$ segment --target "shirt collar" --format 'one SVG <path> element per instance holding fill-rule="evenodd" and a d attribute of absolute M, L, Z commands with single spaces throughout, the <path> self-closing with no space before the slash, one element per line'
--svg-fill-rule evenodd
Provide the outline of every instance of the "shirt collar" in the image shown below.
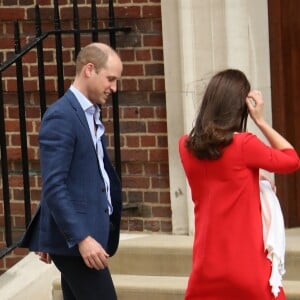
<path fill-rule="evenodd" d="M 98 108 L 100 112 L 100 107 L 99 109 L 98 105 L 94 105 L 87 97 L 76 88 L 75 89 L 74 85 L 71 85 L 70 88 L 71 91 L 73 92 L 77 99 L 80 105 L 85 112 L 92 112 L 93 114 L 94 110 L 95 112 L 94 107 L 98 107 Z M 94 109 L 91 109 L 92 108 Z"/>

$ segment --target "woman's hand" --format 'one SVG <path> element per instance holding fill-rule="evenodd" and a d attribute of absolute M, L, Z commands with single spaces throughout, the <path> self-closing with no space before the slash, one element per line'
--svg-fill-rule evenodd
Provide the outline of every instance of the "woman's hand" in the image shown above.
<path fill-rule="evenodd" d="M 254 122 L 257 124 L 263 121 L 264 121 L 263 111 L 264 103 L 261 92 L 256 90 L 252 90 L 254 91 L 250 91 L 247 98 L 246 97 L 246 102 L 248 109 L 250 115 Z"/>
<path fill-rule="evenodd" d="M 293 146 L 280 134 L 275 130 L 264 120 L 263 111 L 264 102 L 262 96 L 261 91 L 254 90 L 249 92 L 247 99 L 246 97 L 246 102 L 250 116 L 266 138 L 269 142 L 272 147 L 278 149 L 293 149 Z"/>

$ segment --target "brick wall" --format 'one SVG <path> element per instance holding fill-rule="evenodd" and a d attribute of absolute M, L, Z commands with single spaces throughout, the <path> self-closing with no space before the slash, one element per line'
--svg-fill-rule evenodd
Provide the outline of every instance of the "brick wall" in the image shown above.
<path fill-rule="evenodd" d="M 118 51 L 124 63 L 123 75 L 119 85 L 120 121 L 123 191 L 124 203 L 137 204 L 138 208 L 125 211 L 122 220 L 122 231 L 133 231 L 171 232 L 171 214 L 169 188 L 166 108 L 164 86 L 164 74 L 160 0 L 115 0 L 116 25 L 132 27 L 131 33 L 118 35 L 117 40 Z M 24 227 L 24 217 L 18 107 L 16 92 L 16 80 L 15 67 L 10 67 L 3 75 L 4 102 L 5 106 L 8 152 L 10 177 L 9 175 L 12 218 L 15 238 L 19 236 Z M 53 0 L 0 0 L 0 62 L 6 61 L 14 48 L 13 35 L 13 20 L 19 20 L 22 45 L 35 35 L 34 14 L 34 6 L 37 2 L 40 6 L 43 31 L 53 30 Z M 31 51 L 23 58 L 24 87 L 26 94 L 26 116 L 32 209 L 33 213 L 39 203 L 41 182 L 39 168 L 39 154 L 37 141 L 40 119 L 37 72 L 37 61 L 35 51 Z M 47 62 L 46 73 L 47 105 L 56 100 L 56 74 L 54 40 L 50 38 L 44 41 L 45 58 Z M 63 36 L 63 55 L 64 59 L 65 89 L 70 85 L 74 72 L 74 53 L 71 47 L 71 37 Z M 60 0 L 60 15 L 62 19 L 61 28 L 67 29 L 72 27 L 72 13 L 71 0 Z M 80 28 L 88 28 L 90 21 L 90 0 L 79 0 Z M 109 102 L 103 109 L 103 119 L 109 138 L 110 150 L 112 154 L 113 139 L 112 133 L 112 108 Z M 20 249 L 16 249 L 4 259 L 0 260 L 0 272 L 7 269 L 22 257 L 27 251 Z M 99 27 L 107 24 L 107 0 L 98 0 Z M 3 237 L 3 217 L 2 180 L 0 186 L 0 249 L 4 246 Z M 82 46 L 90 42 L 90 37 L 85 36 L 81 38 Z M 106 42 L 105 36 L 101 41 Z"/>

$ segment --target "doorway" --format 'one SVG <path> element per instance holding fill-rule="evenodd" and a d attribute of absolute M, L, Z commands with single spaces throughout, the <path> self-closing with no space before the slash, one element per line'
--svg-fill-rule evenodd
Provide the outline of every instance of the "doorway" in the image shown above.
<path fill-rule="evenodd" d="M 300 151 L 300 61 L 300 17 L 299 19 L 300 4 L 300 0 L 268 0 L 269 18 L 270 56 L 271 74 L 272 113 L 273 117 L 273 127 L 288 139 L 294 145 L 299 155 Z M 277 175 L 275 176 L 278 195 L 283 211 L 286 227 L 296 227 L 300 226 L 300 171 L 295 173 L 286 175 Z"/>

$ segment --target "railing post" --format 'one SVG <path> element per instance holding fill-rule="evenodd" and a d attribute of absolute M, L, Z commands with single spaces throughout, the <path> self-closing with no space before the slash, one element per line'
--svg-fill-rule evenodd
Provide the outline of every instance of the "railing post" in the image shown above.
<path fill-rule="evenodd" d="M 27 139 L 26 120 L 26 116 L 24 98 L 23 73 L 22 62 L 22 58 L 18 58 L 16 61 L 16 68 L 17 88 L 18 96 L 19 112 L 20 134 L 21 144 L 22 160 L 23 186 L 25 213 L 25 221 L 27 227 L 31 219 L 30 191 L 29 174 L 28 162 Z M 14 30 L 15 40 L 15 53 L 18 54 L 21 50 L 20 42 L 19 25 L 17 21 L 14 24 L 15 32 Z"/>
<path fill-rule="evenodd" d="M 12 243 L 11 221 L 10 216 L 11 216 L 10 205 L 9 185 L 8 174 L 8 168 L 7 149 L 6 138 L 5 131 L 6 133 L 4 118 L 5 120 L 4 107 L 3 89 L 2 80 L 2 72 L 0 72 L 0 137 L 1 159 L 2 190 L 3 196 L 4 214 L 5 236 L 5 240 L 7 245 L 11 245 Z"/>
<path fill-rule="evenodd" d="M 115 27 L 115 20 L 114 9 L 113 0 L 109 0 L 109 28 L 111 28 L 112 30 L 109 31 L 110 44 L 112 48 L 116 49 L 116 33 L 113 29 Z"/>
<path fill-rule="evenodd" d="M 64 79 L 63 66 L 62 43 L 61 37 L 61 33 L 60 18 L 59 11 L 58 0 L 54 0 L 54 21 L 55 33 L 56 53 L 57 73 L 58 79 L 57 77 L 58 89 L 58 93 L 59 97 L 63 96 L 64 92 L 64 82 L 63 77 Z"/>
<path fill-rule="evenodd" d="M 98 22 L 97 13 L 96 0 L 92 0 L 91 5 L 91 18 L 92 36 L 92 41 L 94 42 L 98 42 L 99 40 L 97 29 L 98 29 Z"/>
<path fill-rule="evenodd" d="M 75 58 L 75 60 L 80 50 L 80 32 L 79 17 L 77 0 L 73 0 L 73 20 L 74 34 Z"/>
<path fill-rule="evenodd" d="M 46 103 L 45 82 L 44 62 L 43 45 L 43 41 L 41 40 L 37 45 L 37 50 L 38 68 L 39 88 L 40 104 L 41 118 L 46 110 Z M 42 35 L 40 14 L 39 5 L 35 5 L 35 16 L 36 36 L 37 38 L 41 36 Z"/>

